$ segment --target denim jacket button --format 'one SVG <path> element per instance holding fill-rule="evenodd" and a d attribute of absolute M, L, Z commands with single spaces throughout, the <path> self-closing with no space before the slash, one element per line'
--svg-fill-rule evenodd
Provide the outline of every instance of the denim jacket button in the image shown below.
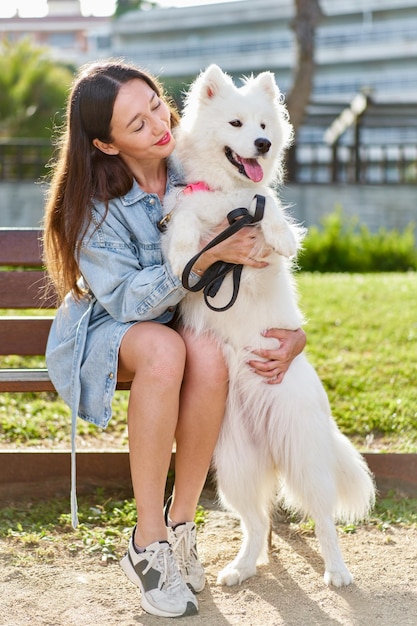
<path fill-rule="evenodd" d="M 111 371 L 108 376 L 109 376 L 110 379 L 113 379 L 114 377 L 114 375 Z"/>

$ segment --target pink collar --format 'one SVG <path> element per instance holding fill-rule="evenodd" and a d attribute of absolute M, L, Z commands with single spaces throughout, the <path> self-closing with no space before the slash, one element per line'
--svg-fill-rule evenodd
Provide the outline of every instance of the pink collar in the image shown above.
<path fill-rule="evenodd" d="M 186 194 L 190 194 L 195 191 L 210 191 L 210 189 L 207 184 L 203 181 L 197 181 L 199 182 L 189 184 L 183 189 L 183 193 Z"/>

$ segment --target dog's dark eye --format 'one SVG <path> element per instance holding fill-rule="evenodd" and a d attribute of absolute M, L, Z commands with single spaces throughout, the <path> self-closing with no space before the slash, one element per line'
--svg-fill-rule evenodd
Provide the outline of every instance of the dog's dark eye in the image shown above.
<path fill-rule="evenodd" d="M 237 119 L 229 122 L 230 125 L 234 127 L 241 127 L 242 125 L 241 121 Z"/>
<path fill-rule="evenodd" d="M 259 125 L 262 127 L 260 128 L 265 129 L 266 127 L 267 126 L 263 123 Z"/>

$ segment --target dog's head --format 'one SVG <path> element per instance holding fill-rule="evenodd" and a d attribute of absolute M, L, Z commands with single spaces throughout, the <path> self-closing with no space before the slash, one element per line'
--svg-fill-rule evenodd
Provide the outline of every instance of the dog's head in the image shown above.
<path fill-rule="evenodd" d="M 292 138 L 292 129 L 281 93 L 271 72 L 263 72 L 256 76 L 244 78 L 242 86 L 236 87 L 231 78 L 216 65 L 210 65 L 193 83 L 186 98 L 181 124 L 176 133 L 178 155 L 183 164 L 188 179 L 203 180 L 212 188 L 235 186 L 237 181 L 250 185 L 267 184 L 280 180 L 282 171 L 283 150 L 290 145 Z"/>

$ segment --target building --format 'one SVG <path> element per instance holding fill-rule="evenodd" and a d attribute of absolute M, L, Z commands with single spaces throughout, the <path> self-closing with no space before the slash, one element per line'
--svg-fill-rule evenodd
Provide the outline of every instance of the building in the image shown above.
<path fill-rule="evenodd" d="M 291 86 L 295 55 L 294 37 L 291 28 L 294 11 L 294 0 L 246 0 L 181 8 L 159 8 L 129 12 L 118 19 L 82 16 L 79 0 L 48 0 L 48 16 L 41 18 L 0 18 L 0 38 L 13 41 L 29 36 L 35 43 L 49 47 L 55 58 L 79 65 L 88 61 L 111 56 L 126 58 L 151 70 L 176 88 L 179 93 L 201 69 L 214 62 L 236 77 L 253 72 L 272 70 L 282 91 L 287 92 Z M 307 142 L 322 141 L 324 131 L 361 90 L 367 89 L 374 104 L 389 106 L 417 103 L 417 3 L 413 0 L 320 0 L 324 15 L 316 34 L 316 69 L 310 114 L 315 120 L 304 125 L 302 139 Z M 395 127 L 390 123 L 384 125 L 385 140 L 417 143 L 417 131 L 409 122 L 415 116 L 408 108 L 401 124 Z M 364 130 L 364 138 L 371 141 L 375 131 L 369 127 Z"/>
<path fill-rule="evenodd" d="M 294 15 L 294 0 L 242 0 L 238 2 L 195 6 L 187 8 L 162 8 L 125 14 L 113 24 L 113 50 L 116 55 L 126 56 L 156 72 L 171 77 L 189 78 L 214 61 L 233 74 L 269 69 L 275 72 L 279 83 L 285 91 L 290 86 L 294 59 L 294 40 L 290 25 Z M 417 3 L 413 0 L 321 0 L 324 16 L 317 32 L 317 74 L 315 80 L 314 99 L 347 102 L 363 87 L 372 87 L 375 96 L 396 102 L 400 100 L 417 101 Z"/>
<path fill-rule="evenodd" d="M 316 32 L 316 69 L 311 100 L 303 125 L 297 136 L 297 167 L 293 179 L 302 182 L 409 182 L 417 179 L 417 3 L 413 0 L 320 0 L 324 16 Z M 122 57 L 150 70 L 161 78 L 179 103 L 183 91 L 200 70 L 216 62 L 234 77 L 266 70 L 272 70 L 283 93 L 288 92 L 292 84 L 295 61 L 295 41 L 291 26 L 294 15 L 294 0 L 245 0 L 181 8 L 156 8 L 130 12 L 117 19 L 81 16 L 79 0 L 48 0 L 49 12 L 45 18 L 0 18 L 0 37 L 13 41 L 27 35 L 37 43 L 49 46 L 55 58 L 78 65 L 99 58 Z M 338 138 L 337 164 L 331 143 L 327 142 L 329 128 L 364 90 L 368 94 L 369 105 L 360 117 L 360 125 L 348 125 Z M 365 174 L 367 180 L 358 180 Z"/>
<path fill-rule="evenodd" d="M 113 23 L 112 45 L 114 55 L 124 57 L 144 66 L 166 79 L 174 79 L 186 84 L 203 68 L 214 62 L 235 76 L 268 69 L 274 71 L 278 83 L 284 93 L 291 87 L 295 56 L 294 36 L 290 27 L 295 12 L 293 0 L 243 0 L 222 4 L 203 5 L 186 8 L 164 8 L 128 13 Z M 307 141 L 323 140 L 323 131 L 362 89 L 366 88 L 371 94 L 373 102 L 394 105 L 402 103 L 417 103 L 417 3 L 413 0 L 320 0 L 324 15 L 316 34 L 316 58 L 317 64 L 312 101 L 316 106 L 311 112 L 315 122 L 305 126 L 302 137 Z M 386 129 L 386 133 L 392 133 L 393 141 L 417 141 L 417 131 L 408 128 L 402 131 Z"/>
<path fill-rule="evenodd" d="M 79 0 L 48 0 L 48 14 L 44 17 L 36 17 L 30 18 L 17 16 L 6 18 L 0 18 L 0 41 L 16 42 L 25 38 L 30 39 L 34 44 L 48 48 L 53 58 L 77 66 L 100 57 L 110 55 L 111 37 L 111 18 L 90 16 L 86 17 L 82 15 Z"/>

